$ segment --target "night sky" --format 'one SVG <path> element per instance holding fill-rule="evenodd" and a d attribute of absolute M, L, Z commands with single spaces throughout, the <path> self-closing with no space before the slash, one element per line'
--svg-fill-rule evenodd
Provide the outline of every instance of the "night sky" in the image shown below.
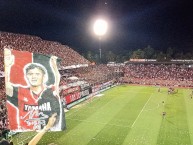
<path fill-rule="evenodd" d="M 170 47 L 185 51 L 193 50 L 193 0 L 114 0 L 39 0 L 0 0 L 0 31 L 33 35 L 38 36 L 45 40 L 56 41 L 69 46 L 80 53 L 84 50 L 98 50 L 98 39 L 93 30 L 93 23 L 96 18 L 101 17 L 107 20 L 109 24 L 109 27 L 106 35 L 102 37 L 102 41 L 101 43 L 103 50 L 122 51 L 139 49 L 140 48 L 144 48 L 148 45 L 156 49 L 165 51 L 169 47 Z"/>

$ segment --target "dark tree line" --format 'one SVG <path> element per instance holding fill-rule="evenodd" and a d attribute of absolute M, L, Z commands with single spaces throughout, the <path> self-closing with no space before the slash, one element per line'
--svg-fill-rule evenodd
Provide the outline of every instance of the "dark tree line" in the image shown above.
<path fill-rule="evenodd" d="M 148 45 L 148 46 L 142 49 L 132 50 L 123 51 L 118 53 L 117 52 L 109 51 L 103 51 L 101 58 L 100 60 L 99 53 L 97 52 L 91 51 L 87 51 L 83 56 L 87 59 L 92 62 L 100 63 L 115 62 L 122 62 L 127 61 L 132 58 L 135 59 L 155 59 L 158 61 L 169 61 L 172 59 L 193 59 L 193 51 L 185 52 L 183 52 L 171 47 L 167 48 L 166 51 L 157 50 Z"/>

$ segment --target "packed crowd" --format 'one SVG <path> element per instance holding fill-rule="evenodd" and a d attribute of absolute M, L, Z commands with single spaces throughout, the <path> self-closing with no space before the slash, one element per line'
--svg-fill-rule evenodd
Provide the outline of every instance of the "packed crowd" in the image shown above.
<path fill-rule="evenodd" d="M 65 45 L 63 45 L 57 42 L 47 41 L 41 39 L 41 38 L 33 36 L 17 34 L 2 32 L 0 32 L 0 49 L 1 47 L 0 54 L 0 70 L 3 70 L 3 50 L 4 46 L 9 46 L 13 49 L 18 50 L 33 52 L 44 54 L 54 55 L 60 58 L 62 58 L 61 62 L 61 66 L 68 66 L 80 64 L 86 64 L 90 63 L 90 62 L 78 53 L 69 47 Z"/>
<path fill-rule="evenodd" d="M 116 72 L 114 67 L 108 67 L 105 65 L 100 64 L 102 65 L 93 65 L 88 67 L 84 67 L 76 69 L 71 70 L 71 74 L 72 74 L 85 81 L 86 81 L 92 86 L 96 84 L 101 84 L 105 82 L 109 81 L 116 78 L 117 77 L 118 77 Z"/>
<path fill-rule="evenodd" d="M 170 64 L 171 65 L 163 64 L 129 64 L 125 66 L 124 75 L 123 81 L 127 83 L 141 84 L 148 85 L 155 85 L 170 86 L 189 87 L 193 87 L 193 67 L 188 66 L 190 65 Z"/>
<path fill-rule="evenodd" d="M 0 135 L 1 135 L 3 130 L 6 130 L 8 125 L 7 117 L 6 113 L 7 115 L 6 104 L 6 99 L 4 98 L 2 98 L 0 102 Z M 1 96 L 5 94 L 0 94 Z"/>
<path fill-rule="evenodd" d="M 7 117 L 6 102 L 5 88 L 4 77 L 0 77 L 0 84 L 1 82 L 0 89 L 0 136 L 2 135 L 3 131 L 7 129 L 8 124 Z"/>

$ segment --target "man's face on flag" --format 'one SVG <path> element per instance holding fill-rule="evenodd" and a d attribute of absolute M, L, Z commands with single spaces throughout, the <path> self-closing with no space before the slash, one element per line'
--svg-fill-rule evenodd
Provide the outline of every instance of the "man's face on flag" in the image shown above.
<path fill-rule="evenodd" d="M 43 71 L 37 68 L 32 68 L 34 69 L 30 69 L 27 73 L 26 75 L 27 79 L 31 86 L 35 87 L 40 86 L 43 84 L 44 74 L 45 73 L 41 72 Z"/>

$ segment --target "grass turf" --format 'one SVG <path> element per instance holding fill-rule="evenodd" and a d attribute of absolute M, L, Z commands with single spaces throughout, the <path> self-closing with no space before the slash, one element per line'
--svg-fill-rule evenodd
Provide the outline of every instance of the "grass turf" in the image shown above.
<path fill-rule="evenodd" d="M 142 86 L 134 86 L 122 85 L 103 92 L 104 95 L 100 97 L 96 97 L 89 102 L 85 102 L 66 113 L 66 118 L 67 130 L 60 132 L 49 132 L 45 134 L 39 143 L 39 145 L 46 145 L 50 143 L 55 143 L 59 145 L 189 145 L 193 144 L 193 99 L 191 99 L 189 95 L 191 91 L 187 89 L 178 89 L 178 93 L 167 95 L 167 88 L 161 88 L 161 92 L 158 92 L 156 87 Z M 31 133 L 23 133 L 14 137 L 14 142 L 17 143 L 16 139 L 21 141 L 31 135 Z M 166 112 L 166 116 L 162 117 L 162 112 Z"/>

